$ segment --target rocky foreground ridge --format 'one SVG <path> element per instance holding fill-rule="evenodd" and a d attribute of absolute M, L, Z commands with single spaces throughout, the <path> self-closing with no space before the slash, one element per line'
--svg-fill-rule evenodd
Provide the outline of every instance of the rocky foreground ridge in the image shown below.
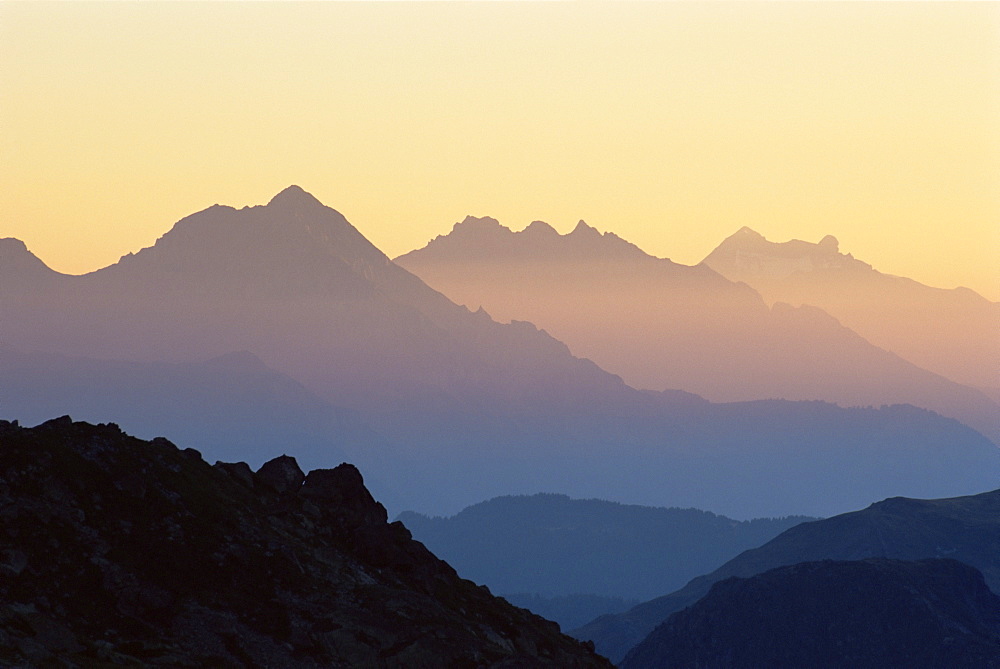
<path fill-rule="evenodd" d="M 368 492 L 357 469 L 347 464 L 303 474 L 292 457 L 281 456 L 254 473 L 245 463 L 207 465 L 196 450 L 180 450 L 164 438 L 146 442 L 126 435 L 114 424 L 96 426 L 62 417 L 30 429 L 0 420 L 0 664 L 7 666 L 85 666 L 146 665 L 180 667 L 334 666 L 370 667 L 610 667 L 586 645 L 561 635 L 557 625 L 491 596 L 488 590 L 465 580 L 415 540 L 401 523 L 387 523 L 386 511 Z"/>

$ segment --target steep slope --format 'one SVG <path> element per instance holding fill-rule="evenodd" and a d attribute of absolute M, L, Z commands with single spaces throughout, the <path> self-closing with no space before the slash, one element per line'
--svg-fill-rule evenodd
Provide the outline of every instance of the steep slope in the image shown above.
<path fill-rule="evenodd" d="M 709 254 L 702 263 L 733 280 L 745 282 L 760 292 L 769 303 L 784 302 L 795 305 L 808 304 L 820 307 L 876 345 L 891 351 L 920 366 L 963 384 L 991 389 L 1000 388 L 1000 303 L 991 302 L 965 287 L 949 290 L 930 287 L 909 279 L 881 273 L 868 264 L 840 251 L 837 239 L 829 235 L 816 244 L 796 240 L 780 243 L 771 242 L 749 228 L 742 228 Z"/>
<path fill-rule="evenodd" d="M 15 292 L 30 293 L 51 289 L 57 282 L 70 278 L 51 269 L 29 251 L 23 241 L 13 238 L 0 238 L 0 291 L 11 295 Z"/>
<path fill-rule="evenodd" d="M 564 495 L 540 494 L 531 496 L 501 497 L 470 506 L 451 518 L 432 518 L 408 511 L 398 516 L 417 538 L 466 577 L 501 593 L 537 593 L 545 596 L 587 594 L 645 599 L 680 587 L 690 579 L 752 547 L 759 546 L 786 529 L 811 518 L 801 517 L 739 521 L 696 509 L 660 508 L 621 504 L 599 500 L 575 500 Z"/>
<path fill-rule="evenodd" d="M 778 568 L 747 579 L 732 578 L 715 584 L 710 592 L 693 606 L 671 616 L 628 654 L 621 665 L 624 669 L 687 667 L 721 668 L 802 667 L 857 669 L 934 669 L 955 668 L 982 669 L 1000 667 L 1000 598 L 986 587 L 981 575 L 973 568 L 951 559 L 912 561 L 871 559 L 853 562 L 813 562 Z"/>
<path fill-rule="evenodd" d="M 777 567 L 819 560 L 857 560 L 876 557 L 910 560 L 941 557 L 953 558 L 979 569 L 993 592 L 1000 592 L 1000 489 L 992 492 L 955 498 L 930 500 L 897 498 L 887 499 L 862 510 L 795 526 L 758 548 L 746 551 L 709 574 L 694 579 L 677 592 L 643 603 L 623 614 L 601 617 L 571 633 L 578 638 L 594 640 L 599 651 L 616 661 L 672 613 L 692 605 L 707 593 L 713 584 L 731 577 L 749 577 Z"/>
<path fill-rule="evenodd" d="M 0 541 L 3 545 L 0 588 L 0 660 L 11 665 L 108 666 L 114 665 L 239 667 L 246 666 L 346 667 L 525 666 L 609 667 L 580 643 L 561 635 L 555 625 L 510 605 L 469 582 L 411 538 L 401 523 L 386 524 L 386 510 L 369 495 L 358 472 L 351 464 L 303 474 L 292 457 L 270 460 L 255 475 L 245 463 L 208 465 L 191 448 L 181 451 L 165 440 L 142 441 L 126 436 L 114 425 L 94 426 L 61 418 L 29 430 L 0 421 Z"/>
<path fill-rule="evenodd" d="M 757 399 L 825 400 L 848 406 L 911 403 L 963 421 L 1000 444 L 1000 406 L 978 389 L 962 386 L 870 343 L 818 309 L 775 304 L 770 309 L 755 291 L 721 277 L 706 264 L 690 267 L 653 257 L 609 232 L 602 234 L 583 222 L 564 236 L 538 220 L 520 232 L 512 232 L 491 218 L 468 218 L 423 248 L 398 257 L 395 261 L 456 301 L 473 309 L 481 307 L 498 320 L 529 320 L 566 343 L 576 355 L 585 356 L 637 388 L 680 388 L 716 401 L 743 401 Z"/>
<path fill-rule="evenodd" d="M 0 284 L 0 341 L 21 351 L 140 362 L 199 363 L 237 351 L 247 351 L 332 406 L 352 411 L 379 436 L 352 457 L 366 468 L 374 491 L 389 508 L 446 514 L 491 497 L 544 490 L 651 505 L 705 508 L 732 516 L 829 515 L 892 495 L 943 496 L 992 487 L 1000 471 L 1000 451 L 979 435 L 953 421 L 907 407 L 845 410 L 824 404 L 775 402 L 713 405 L 687 393 L 639 392 L 587 360 L 573 357 L 566 346 L 529 323 L 498 324 L 486 314 L 459 307 L 384 256 L 340 214 L 297 187 L 289 187 L 265 205 L 239 209 L 215 206 L 181 220 L 153 246 L 80 278 L 55 275 L 51 284 L 22 289 L 16 281 Z M 26 257 L 0 274 L 39 264 Z M 163 407 L 175 401 L 164 388 Z"/>

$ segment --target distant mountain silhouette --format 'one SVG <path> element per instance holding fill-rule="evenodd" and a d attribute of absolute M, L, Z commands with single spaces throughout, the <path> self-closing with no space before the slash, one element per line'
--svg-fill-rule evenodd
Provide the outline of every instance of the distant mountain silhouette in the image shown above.
<path fill-rule="evenodd" d="M 0 238 L 0 291 L 10 294 L 17 291 L 30 296 L 32 292 L 49 289 L 65 276 L 51 269 L 29 251 L 23 241 L 13 238 Z"/>
<path fill-rule="evenodd" d="M 622 614 L 603 616 L 572 632 L 577 638 L 594 640 L 598 650 L 616 662 L 672 613 L 692 605 L 707 593 L 713 584 L 733 576 L 745 578 L 782 566 L 821 560 L 856 560 L 875 557 L 908 560 L 943 557 L 956 559 L 980 570 L 992 591 L 1000 593 L 1000 490 L 976 495 L 934 500 L 893 498 L 874 504 L 863 510 L 795 526 L 758 548 L 746 551 L 709 574 L 696 578 L 676 592 L 641 604 Z"/>
<path fill-rule="evenodd" d="M 277 457 L 253 472 L 246 463 L 207 464 L 194 449 L 180 450 L 165 438 L 146 442 L 127 436 L 115 425 L 90 425 L 62 417 L 28 430 L 0 420 L 0 624 L 0 665 L 11 667 L 77 666 L 256 667 L 610 667 L 583 644 L 560 634 L 557 625 L 514 607 L 464 579 L 415 540 L 400 523 L 387 523 L 386 511 L 369 493 L 358 470 L 350 464 L 303 473 L 292 456 Z"/>
<path fill-rule="evenodd" d="M 303 465 L 315 466 L 366 454 L 380 446 L 381 439 L 352 411 L 332 406 L 292 379 L 273 370 L 249 352 L 233 353 L 200 362 L 173 363 L 102 360 L 37 352 L 22 352 L 0 346 L 0 419 L 17 420 L 32 426 L 54 415 L 69 414 L 90 422 L 114 422 L 143 439 L 168 434 L 214 459 L 248 461 L 256 467 L 293 445 Z"/>
<path fill-rule="evenodd" d="M 491 218 L 466 218 L 447 235 L 435 238 L 425 247 L 396 258 L 396 262 L 424 279 L 428 284 L 470 309 L 483 308 L 497 320 L 529 320 L 567 344 L 575 355 L 587 357 L 636 388 L 680 388 L 716 401 L 741 401 L 757 399 L 827 400 L 845 407 L 909 403 L 961 420 L 1000 444 L 1000 405 L 976 388 L 962 386 L 875 346 L 817 308 L 774 304 L 770 309 L 756 291 L 726 279 L 709 266 L 714 255 L 694 268 L 651 256 L 611 233 L 601 233 L 582 222 L 569 234 L 561 235 L 540 220 L 515 233 Z M 993 353 L 1000 353 L 1000 319 L 992 332 Z M 830 238 L 816 248 L 836 251 L 836 242 Z M 980 324 L 978 337 L 992 334 Z M 943 335 L 938 344 L 950 347 Z"/>
<path fill-rule="evenodd" d="M 486 585 L 498 593 L 535 593 L 547 596 L 582 594 L 623 597 L 644 600 L 680 587 L 692 578 L 719 565 L 748 548 L 759 546 L 788 528 L 811 518 L 801 517 L 739 521 L 700 510 L 626 505 L 596 499 L 582 500 L 554 494 L 499 497 L 468 507 L 453 517 L 433 518 L 407 511 L 397 516 L 419 540 L 457 569 L 464 577 Z"/>
<path fill-rule="evenodd" d="M 500 325 L 485 314 L 458 306 L 379 252 L 340 214 L 297 187 L 289 187 L 265 205 L 238 209 L 216 205 L 181 220 L 153 245 L 96 272 L 76 277 L 43 271 L 50 281 L 6 281 L 0 285 L 0 341 L 17 350 L 96 359 L 197 364 L 236 351 L 249 351 L 271 369 L 296 381 L 327 404 L 352 412 L 378 435 L 355 459 L 369 473 L 372 488 L 389 508 L 448 514 L 486 497 L 542 490 L 655 505 L 694 506 L 733 516 L 828 515 L 890 495 L 941 496 L 991 488 L 1000 472 L 1000 452 L 984 438 L 954 421 L 910 407 L 847 410 L 820 403 L 759 402 L 716 406 L 684 392 L 658 393 L 637 391 L 588 360 L 573 357 L 566 346 L 526 321 Z M 0 277 L 41 271 L 22 246 Z M 584 239 L 597 235 L 583 226 L 577 234 Z M 165 388 L 164 407 L 172 402 Z"/>
<path fill-rule="evenodd" d="M 502 326 L 457 306 L 390 261 L 339 214 L 294 185 L 275 196 L 267 205 L 237 209 L 217 205 L 181 220 L 152 247 L 124 257 L 115 265 L 69 280 L 24 307 L 26 313 L 3 318 L 4 339 L 9 346 L 97 357 L 148 360 L 185 360 L 251 350 L 270 365 L 328 394 L 344 394 L 346 404 L 361 407 L 382 405 L 387 396 L 401 396 L 432 405 L 465 397 L 472 378 L 484 400 L 521 395 L 508 386 L 521 381 L 537 393 L 540 401 L 551 390 L 555 402 L 573 402 L 571 380 L 612 392 L 625 386 L 589 362 L 570 358 L 561 344 L 525 325 Z M 19 297 L 5 286 L 0 291 L 4 298 Z"/>
<path fill-rule="evenodd" d="M 840 251 L 837 239 L 828 235 L 817 244 L 796 240 L 780 243 L 771 242 L 751 229 L 745 227 L 725 240 L 704 259 L 704 263 L 730 279 L 747 283 L 761 293 L 767 301 L 814 305 L 823 309 L 876 345 L 894 352 L 913 363 L 963 384 L 995 390 L 1000 387 L 1000 303 L 989 301 L 967 288 L 945 289 L 933 288 L 909 279 L 881 273 L 868 264 Z"/>
<path fill-rule="evenodd" d="M 628 654 L 620 666 L 624 669 L 644 669 L 676 667 L 751 669 L 762 667 L 799 667 L 855 669 L 983 669 L 1000 667 L 1000 598 L 986 587 L 980 574 L 973 568 L 949 558 L 911 561 L 872 559 L 860 561 L 821 561 L 782 567 L 745 579 L 733 578 L 715 584 L 707 595 L 691 607 L 674 614 Z"/>

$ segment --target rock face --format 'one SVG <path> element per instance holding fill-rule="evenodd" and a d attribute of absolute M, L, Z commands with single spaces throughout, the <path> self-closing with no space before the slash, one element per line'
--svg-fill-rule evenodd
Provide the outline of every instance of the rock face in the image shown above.
<path fill-rule="evenodd" d="M 978 570 L 952 559 L 936 559 L 913 562 L 873 559 L 861 561 L 822 561 L 783 567 L 747 579 L 733 578 L 717 583 L 703 600 L 669 618 L 626 656 L 621 666 L 626 669 L 686 667 L 711 668 L 799 667 L 890 668 L 1000 668 L 1000 597 L 990 592 Z"/>
<path fill-rule="evenodd" d="M 386 524 L 386 510 L 370 496 L 357 469 L 348 464 L 303 475 L 292 457 L 277 458 L 253 474 L 244 463 L 208 465 L 194 449 L 180 450 L 163 438 L 147 442 L 124 435 L 117 426 L 74 423 L 66 416 L 29 429 L 0 420 L 0 666 L 100 666 L 124 664 L 151 666 L 439 667 L 523 666 L 610 667 L 585 645 L 560 634 L 556 625 L 494 597 L 485 589 L 459 578 L 454 570 L 414 540 L 401 523 Z"/>

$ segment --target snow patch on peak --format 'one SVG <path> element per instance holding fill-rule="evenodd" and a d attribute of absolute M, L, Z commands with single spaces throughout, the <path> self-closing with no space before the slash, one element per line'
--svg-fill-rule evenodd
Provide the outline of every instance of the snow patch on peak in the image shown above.
<path fill-rule="evenodd" d="M 740 237 L 765 240 L 764 236 L 747 226 L 743 226 L 731 237 Z"/>

